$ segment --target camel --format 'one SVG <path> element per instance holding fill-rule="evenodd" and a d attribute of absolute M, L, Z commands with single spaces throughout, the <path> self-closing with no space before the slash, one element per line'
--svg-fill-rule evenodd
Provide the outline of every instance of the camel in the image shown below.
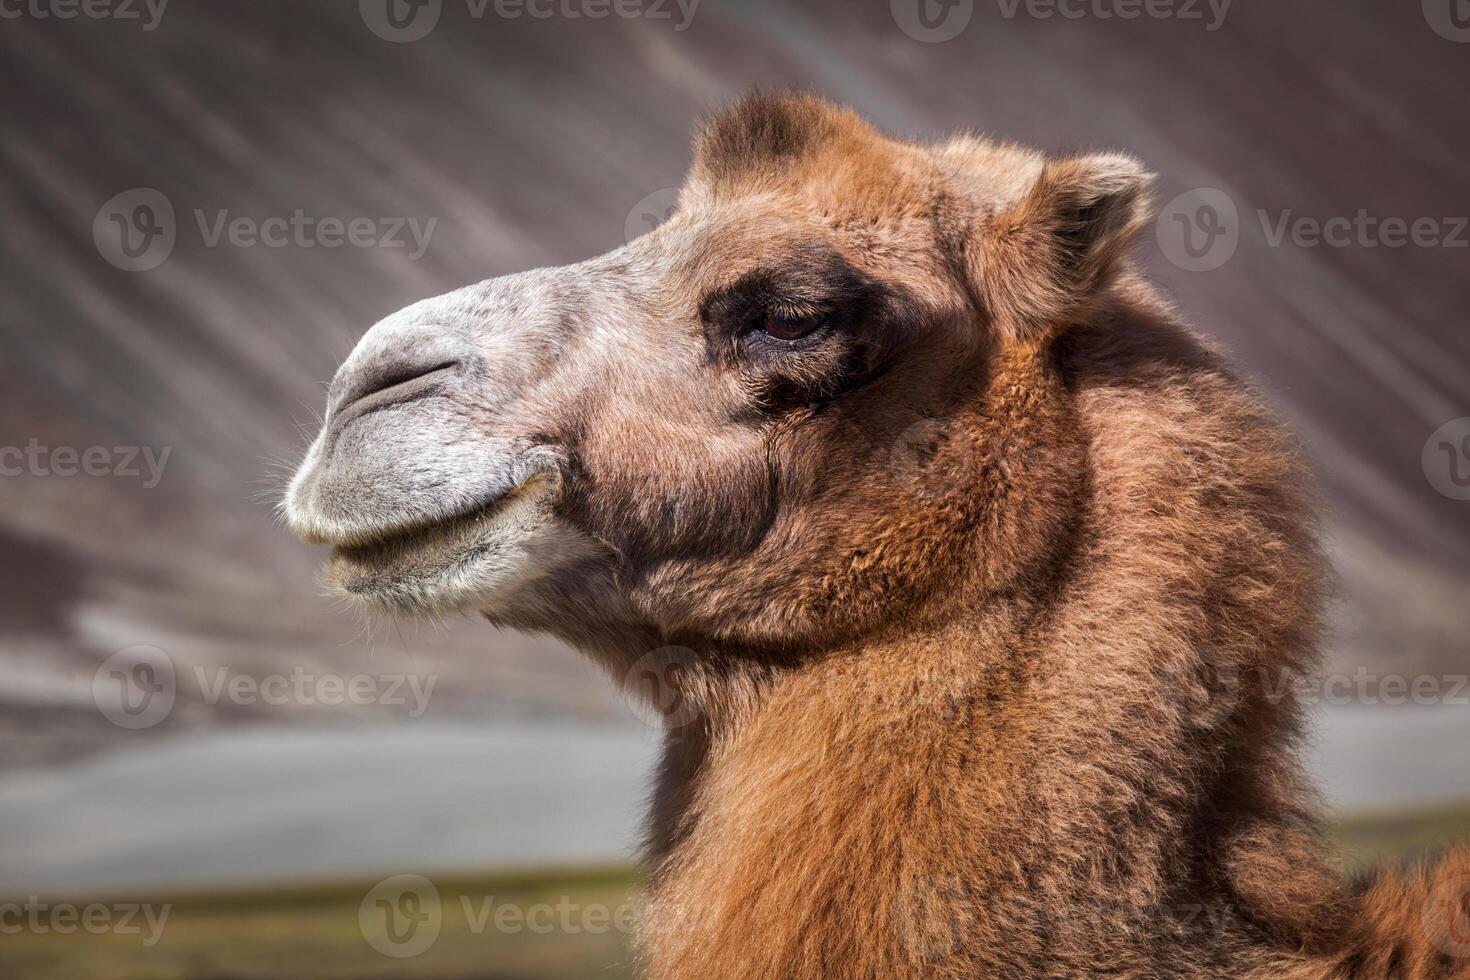
<path fill-rule="evenodd" d="M 965 134 L 933 145 L 882 135 L 853 112 L 809 95 L 754 92 L 705 122 L 675 212 L 655 230 L 597 259 L 490 280 L 406 307 L 369 330 L 330 383 L 325 423 L 287 490 L 284 519 L 304 541 L 334 545 L 325 576 L 339 592 L 393 613 L 472 612 L 506 628 L 551 633 L 578 647 L 669 719 L 646 832 L 647 895 L 638 944 L 641 967 L 652 980 L 839 978 L 1470 978 L 1470 853 L 1452 851 L 1434 869 L 1349 882 L 1335 868 L 1297 752 L 1303 706 L 1275 680 L 1316 664 L 1326 572 L 1300 452 L 1260 399 L 1155 296 L 1128 256 L 1149 215 L 1150 174 L 1121 152 L 1058 157 Z"/>

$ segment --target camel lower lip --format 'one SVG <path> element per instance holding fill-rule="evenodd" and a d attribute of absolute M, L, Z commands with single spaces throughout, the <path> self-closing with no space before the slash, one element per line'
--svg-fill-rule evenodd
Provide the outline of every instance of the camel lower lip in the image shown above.
<path fill-rule="evenodd" d="M 532 474 L 512 491 L 467 512 L 356 544 L 338 543 L 324 569 L 323 584 L 336 593 L 400 615 L 436 614 L 448 611 L 480 611 L 534 579 L 533 569 L 570 554 L 583 555 L 583 540 L 563 530 L 551 513 L 553 496 L 560 485 L 558 472 L 542 470 Z"/>
<path fill-rule="evenodd" d="M 466 512 L 442 519 L 387 532 L 358 542 L 339 544 L 333 548 L 332 559 L 342 558 L 348 561 L 360 563 L 404 553 L 458 532 L 464 528 L 492 517 L 523 491 L 526 485 L 522 485 Z"/>

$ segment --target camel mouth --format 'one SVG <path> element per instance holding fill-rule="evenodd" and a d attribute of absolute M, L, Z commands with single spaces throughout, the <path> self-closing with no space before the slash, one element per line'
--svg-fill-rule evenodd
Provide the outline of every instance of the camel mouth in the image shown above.
<path fill-rule="evenodd" d="M 352 539 L 334 543 L 331 555 L 333 560 L 339 557 L 349 561 L 364 562 L 411 552 L 461 528 L 493 520 L 494 515 L 512 502 L 517 495 L 528 491 L 530 484 L 541 478 L 538 474 L 505 493 L 463 511 L 451 513 L 441 518 L 421 520 L 407 524 L 359 531 Z"/>
<path fill-rule="evenodd" d="M 505 473 L 499 487 L 487 487 L 481 492 L 458 499 L 448 493 L 446 502 L 436 502 L 428 495 L 408 495 L 401 501 L 372 500 L 370 505 L 361 507 L 344 519 L 323 513 L 317 507 L 283 504 L 288 522 L 299 537 L 311 544 L 328 545 L 338 552 L 367 555 L 373 551 L 411 546 L 415 540 L 431 537 L 437 532 L 464 522 L 486 518 L 545 474 L 539 468 L 526 471 Z M 340 487 L 332 487 L 339 497 L 345 495 Z M 356 489 L 349 484 L 346 489 L 349 495 Z"/>
<path fill-rule="evenodd" d="M 430 541 L 446 531 L 470 522 L 486 519 L 527 487 L 528 480 L 507 491 L 484 500 L 444 511 L 438 514 L 400 519 L 388 518 L 383 523 L 360 525 L 333 533 L 315 532 L 310 543 L 331 545 L 333 558 L 340 554 L 353 558 L 366 558 L 373 555 L 412 549 L 416 543 Z"/>
<path fill-rule="evenodd" d="M 460 438 L 458 429 L 429 429 L 454 446 L 458 456 L 416 446 L 399 446 L 391 451 L 364 452 L 361 446 L 324 450 L 320 437 L 299 469 L 281 503 L 280 512 L 289 528 L 305 542 L 366 554 L 373 549 L 401 547 L 465 520 L 485 519 L 532 485 L 550 479 L 560 483 L 564 457 L 556 447 L 516 445 L 513 441 L 489 442 Z M 424 433 L 412 419 L 400 434 L 400 442 Z"/>
<path fill-rule="evenodd" d="M 418 613 L 477 609 L 538 575 L 537 541 L 550 521 L 549 508 L 560 482 L 555 472 L 538 471 L 509 491 L 468 511 L 435 521 L 421 522 L 407 528 L 397 528 L 366 540 L 336 544 L 325 567 L 326 584 L 338 593 L 395 612 Z"/>

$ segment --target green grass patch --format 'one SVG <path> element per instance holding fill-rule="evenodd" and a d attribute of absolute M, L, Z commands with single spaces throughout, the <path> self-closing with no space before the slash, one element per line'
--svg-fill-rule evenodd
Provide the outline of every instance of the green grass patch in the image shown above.
<path fill-rule="evenodd" d="M 1385 864 L 1404 867 L 1419 863 L 1456 844 L 1470 846 L 1470 803 L 1405 813 L 1363 813 L 1342 819 L 1333 827 L 1333 835 L 1356 871 Z"/>
<path fill-rule="evenodd" d="M 379 879 L 299 887 L 250 888 L 237 891 L 154 897 L 148 904 L 169 909 L 161 930 L 152 930 L 141 916 L 133 918 L 138 933 L 36 930 L 0 935 L 0 977 L 51 978 L 70 980 L 202 980 L 449 978 L 484 980 L 617 980 L 633 976 L 627 929 L 636 881 L 628 868 L 536 873 L 429 876 L 439 899 L 438 933 L 426 950 L 416 951 L 407 918 L 399 921 L 398 943 L 382 931 L 384 910 L 361 905 Z M 400 958 L 373 947 L 364 934 L 364 921 L 386 951 L 414 953 Z M 114 908 L 115 899 L 101 898 L 96 903 Z M 85 908 L 91 900 L 79 900 L 69 904 Z"/>
<path fill-rule="evenodd" d="M 170 908 L 155 944 L 145 945 L 147 923 L 137 918 L 138 934 L 41 931 L 0 932 L 0 977 L 33 980 L 396 980 L 447 978 L 454 980 L 617 980 L 635 976 L 626 929 L 637 882 L 628 868 L 510 874 L 450 874 L 430 876 L 440 901 L 439 934 L 425 950 L 404 958 L 386 955 L 366 939 L 363 923 L 375 928 L 389 912 L 371 900 L 365 913 L 362 904 L 379 878 L 299 887 L 255 887 L 228 891 L 155 897 L 149 903 Z M 1377 863 L 1409 864 L 1470 838 L 1470 804 L 1410 814 L 1365 814 L 1340 821 L 1333 834 L 1355 870 Z M 399 906 L 401 936 L 414 935 L 404 923 L 424 908 Z M 388 949 L 401 952 L 410 947 L 389 942 Z"/>

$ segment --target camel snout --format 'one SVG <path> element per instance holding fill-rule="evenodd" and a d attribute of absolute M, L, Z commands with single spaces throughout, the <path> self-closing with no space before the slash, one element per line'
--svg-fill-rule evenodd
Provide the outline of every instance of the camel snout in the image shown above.
<path fill-rule="evenodd" d="M 527 441 L 506 417 L 506 406 L 514 402 L 519 379 L 509 376 L 519 354 L 516 335 L 508 330 L 491 344 L 468 327 L 463 296 L 426 308 L 422 303 L 389 317 L 369 330 L 337 371 L 328 388 L 327 409 L 322 428 L 301 463 L 283 500 L 282 512 L 290 528 L 305 541 L 343 546 L 369 545 L 458 518 L 486 507 L 515 490 L 525 477 Z"/>
<path fill-rule="evenodd" d="M 442 392 L 456 381 L 455 374 L 462 373 L 463 361 L 456 359 L 445 360 L 431 352 L 427 357 L 419 357 L 351 377 L 344 384 L 344 394 L 333 411 L 333 428 L 340 428 L 353 419 L 375 410 L 401 404 Z"/>

